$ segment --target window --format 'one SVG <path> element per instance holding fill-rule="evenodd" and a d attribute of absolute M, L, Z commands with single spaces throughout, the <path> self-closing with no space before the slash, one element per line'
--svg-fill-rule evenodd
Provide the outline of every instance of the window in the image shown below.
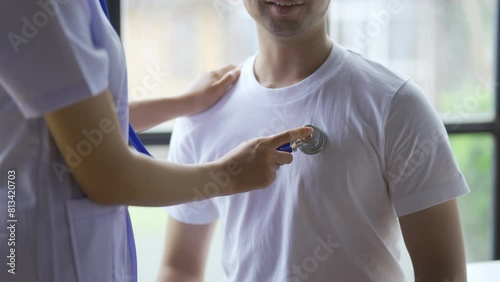
<path fill-rule="evenodd" d="M 445 122 L 462 123 L 493 120 L 494 116 L 493 69 L 494 23 L 496 1 L 490 0 L 466 1 L 435 1 L 431 0 L 413 1 L 385 0 L 338 0 L 332 2 L 330 21 L 330 28 L 333 38 L 347 47 L 360 53 L 410 77 L 426 92 Z"/>
<path fill-rule="evenodd" d="M 500 20 L 497 19 L 498 1 L 492 0 L 460 1 L 444 0 L 440 1 L 430 0 L 411 1 L 395 0 L 333 0 L 329 14 L 329 32 L 335 41 L 412 78 L 421 86 L 445 122 L 454 153 L 472 191 L 469 195 L 460 198 L 460 209 L 466 241 L 468 262 L 500 258 L 500 148 L 500 105 L 496 83 L 500 77 L 494 70 L 500 66 L 499 51 L 494 49 L 499 34 Z M 129 66 L 131 100 L 180 93 L 194 77 L 202 72 L 231 63 L 238 64 L 257 51 L 257 40 L 253 21 L 246 13 L 241 0 L 123 0 L 109 3 L 115 25 L 120 27 Z M 142 281 L 153 281 L 159 264 L 166 217 L 162 209 L 131 208 L 136 234 L 139 257 L 145 259 L 138 263 Z M 140 136 L 158 156 L 166 157 L 168 139 L 172 124 L 167 123 Z M 216 236 L 209 261 L 207 281 L 219 281 L 223 275 L 219 265 L 221 239 Z M 141 81 L 155 69 L 165 73 L 154 88 L 146 89 Z"/>
<path fill-rule="evenodd" d="M 472 192 L 460 198 L 459 205 L 466 243 L 467 261 L 481 261 L 490 260 L 492 257 L 493 242 L 492 238 L 493 194 L 492 188 L 493 176 L 493 158 L 492 154 L 494 146 L 494 137 L 490 134 L 479 134 L 475 135 L 467 134 L 457 134 L 450 137 L 451 145 L 460 167 L 471 189 Z"/>

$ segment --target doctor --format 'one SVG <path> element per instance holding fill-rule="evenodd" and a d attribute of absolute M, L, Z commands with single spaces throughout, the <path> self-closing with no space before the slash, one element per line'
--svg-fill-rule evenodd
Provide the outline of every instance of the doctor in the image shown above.
<path fill-rule="evenodd" d="M 214 181 L 214 177 L 224 180 L 225 185 L 212 191 L 207 197 L 234 194 L 268 186 L 274 179 L 278 166 L 292 162 L 292 154 L 275 151 L 280 144 L 310 135 L 310 129 L 300 128 L 272 136 L 247 141 L 217 161 L 202 165 L 176 165 L 135 154 L 128 149 L 126 139 L 128 131 L 127 80 L 124 54 L 118 37 L 109 23 L 97 0 L 19 0 L 5 2 L 0 10 L 0 235 L 0 281 L 47 282 L 86 282 L 135 281 L 132 240 L 127 235 L 127 222 L 126 205 L 162 206 L 191 201 L 195 195 L 194 191 Z M 139 128 L 147 128 L 167 119 L 202 111 L 217 101 L 238 75 L 238 71 L 230 66 L 202 77 L 186 94 L 170 100 L 165 99 L 135 105 L 132 110 L 133 124 Z"/>

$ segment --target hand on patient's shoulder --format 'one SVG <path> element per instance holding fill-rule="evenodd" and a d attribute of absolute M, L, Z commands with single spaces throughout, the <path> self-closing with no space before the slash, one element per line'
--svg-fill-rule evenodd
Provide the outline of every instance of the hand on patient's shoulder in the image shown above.
<path fill-rule="evenodd" d="M 236 66 L 228 65 L 226 67 L 208 72 L 201 75 L 194 80 L 188 88 L 182 98 L 186 101 L 190 109 L 189 114 L 192 115 L 200 113 L 207 110 L 224 96 L 229 88 L 231 86 L 236 82 L 239 77 L 240 71 Z"/>
<path fill-rule="evenodd" d="M 228 194 L 247 192 L 252 190 L 265 188 L 272 184 L 276 177 L 276 172 L 281 165 L 290 164 L 293 160 L 292 154 L 287 152 L 277 151 L 277 148 L 285 143 L 294 141 L 308 137 L 312 134 L 313 129 L 309 127 L 302 127 L 283 132 L 272 136 L 257 138 L 244 142 L 217 161 L 220 172 L 230 178 L 230 189 L 226 190 Z"/>

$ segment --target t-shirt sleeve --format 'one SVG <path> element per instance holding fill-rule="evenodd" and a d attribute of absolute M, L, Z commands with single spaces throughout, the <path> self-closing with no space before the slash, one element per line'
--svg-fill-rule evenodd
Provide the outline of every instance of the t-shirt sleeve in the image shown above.
<path fill-rule="evenodd" d="M 92 26 L 101 11 L 91 1 L 45 0 L 39 1 L 25 0 L 5 1 L 0 12 L 1 21 L 0 30 L 0 85 L 4 88 L 26 118 L 33 118 L 40 117 L 49 112 L 62 108 L 103 92 L 108 87 L 109 57 L 105 49 L 96 47 L 93 40 L 93 29 L 98 27 Z"/>
<path fill-rule="evenodd" d="M 165 209 L 168 214 L 178 221 L 189 224 L 207 224 L 213 222 L 218 219 L 218 211 L 214 204 L 203 196 L 202 187 L 193 187 L 193 198 L 194 202 L 166 207 Z M 168 160 L 174 163 L 193 164 L 199 162 L 193 153 L 193 143 L 190 137 L 188 123 L 185 118 L 179 118 L 176 122 L 173 132 L 170 144 Z"/>
<path fill-rule="evenodd" d="M 385 142 L 386 176 L 389 186 L 390 195 L 396 212 L 398 216 L 404 216 L 425 209 L 452 199 L 469 192 L 469 188 L 460 170 L 452 152 L 446 130 L 441 120 L 424 94 L 412 81 L 408 81 L 393 97 L 388 109 L 388 113 L 385 125 Z"/>

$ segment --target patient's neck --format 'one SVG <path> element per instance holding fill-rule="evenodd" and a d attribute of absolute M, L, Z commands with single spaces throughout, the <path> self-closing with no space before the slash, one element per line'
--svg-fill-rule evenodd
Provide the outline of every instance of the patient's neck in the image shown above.
<path fill-rule="evenodd" d="M 292 39 L 281 39 L 271 34 L 266 30 L 260 27 L 258 29 L 260 52 L 256 59 L 254 70 L 257 79 L 261 85 L 270 88 L 279 88 L 289 86 L 298 83 L 316 71 L 327 58 L 330 53 L 333 44 L 327 35 L 326 23 L 316 29 L 305 34 Z"/>

